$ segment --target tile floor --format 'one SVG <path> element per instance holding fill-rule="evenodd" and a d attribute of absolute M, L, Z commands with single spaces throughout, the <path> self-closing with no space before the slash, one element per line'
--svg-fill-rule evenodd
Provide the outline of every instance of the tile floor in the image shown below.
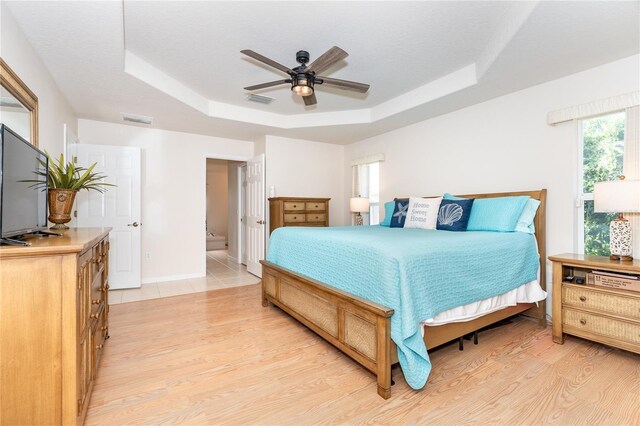
<path fill-rule="evenodd" d="M 207 251 L 207 275 L 204 277 L 156 283 L 143 284 L 141 288 L 120 290 L 109 290 L 109 304 L 115 304 L 160 298 L 232 287 L 255 284 L 259 282 L 259 278 L 247 272 L 245 266 L 234 262 L 228 259 L 226 250 Z"/>

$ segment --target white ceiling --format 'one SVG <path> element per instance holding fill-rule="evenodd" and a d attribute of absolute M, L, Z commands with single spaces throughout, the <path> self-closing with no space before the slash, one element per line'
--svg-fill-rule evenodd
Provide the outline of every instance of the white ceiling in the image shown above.
<path fill-rule="evenodd" d="M 154 127 L 219 136 L 253 140 L 267 133 L 337 143 L 348 143 L 514 91 L 640 52 L 640 2 L 486 2 L 482 1 L 460 2 L 138 2 L 126 0 L 122 2 L 33 2 L 8 1 L 9 9 L 80 117 L 121 123 L 120 112 L 154 116 Z M 312 60 L 335 44 L 351 55 L 323 75 L 372 84 L 366 96 L 324 87 L 317 88 L 318 106 L 305 107 L 286 85 L 259 91 L 276 99 L 270 106 L 248 102 L 243 87 L 287 77 L 239 53 L 248 48 L 293 68 L 296 50 L 309 50 Z"/>

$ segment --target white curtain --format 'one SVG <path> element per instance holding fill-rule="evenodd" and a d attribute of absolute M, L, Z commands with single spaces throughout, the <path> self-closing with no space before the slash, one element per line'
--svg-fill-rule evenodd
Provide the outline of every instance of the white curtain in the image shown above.
<path fill-rule="evenodd" d="M 626 179 L 640 179 L 640 106 L 635 106 L 626 109 L 625 147 L 623 171 Z M 640 213 L 632 213 L 624 215 L 632 222 L 633 238 L 633 252 L 635 257 L 640 257 Z"/>
<path fill-rule="evenodd" d="M 577 119 L 580 119 L 625 109 L 629 109 L 640 104 L 640 91 L 635 91 L 629 93 L 604 99 L 598 100 L 583 104 L 564 108 L 554 111 L 548 113 L 548 124 L 552 125 Z"/>

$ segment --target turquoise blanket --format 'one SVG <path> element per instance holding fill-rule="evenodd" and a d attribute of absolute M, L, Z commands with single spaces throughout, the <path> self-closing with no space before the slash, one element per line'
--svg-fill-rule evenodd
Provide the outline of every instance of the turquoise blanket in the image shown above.
<path fill-rule="evenodd" d="M 505 293 L 537 278 L 539 259 L 535 237 L 527 233 L 469 232 L 456 232 L 416 229 L 392 228 L 376 226 L 318 228 L 287 227 L 276 230 L 271 234 L 267 261 L 396 310 L 391 319 L 391 335 L 398 348 L 398 357 L 407 382 L 414 390 L 424 387 L 431 370 L 431 364 L 422 338 L 420 322 L 449 309 Z"/>

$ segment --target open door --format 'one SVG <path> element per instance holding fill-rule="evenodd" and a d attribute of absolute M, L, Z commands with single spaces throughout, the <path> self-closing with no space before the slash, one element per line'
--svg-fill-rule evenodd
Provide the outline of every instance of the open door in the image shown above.
<path fill-rule="evenodd" d="M 109 284 L 112 289 L 135 288 L 141 287 L 141 153 L 138 147 L 129 147 L 80 144 L 74 144 L 69 153 L 76 156 L 78 164 L 86 167 L 97 162 L 94 171 L 107 175 L 106 181 L 118 186 L 108 188 L 104 194 L 94 191 L 79 191 L 76 200 L 77 227 L 113 227 L 110 237 L 109 276 Z"/>
<path fill-rule="evenodd" d="M 248 272 L 257 276 L 261 277 L 262 270 L 259 261 L 264 259 L 265 253 L 266 218 L 265 211 L 265 155 L 262 154 L 247 161 L 246 172 L 245 206 L 246 222 L 245 228 L 246 232 L 246 263 Z"/>

